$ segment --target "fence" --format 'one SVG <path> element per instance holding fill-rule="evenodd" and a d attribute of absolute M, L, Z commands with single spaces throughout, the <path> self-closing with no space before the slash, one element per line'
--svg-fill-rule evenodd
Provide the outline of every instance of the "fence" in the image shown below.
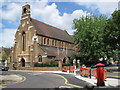
<path fill-rule="evenodd" d="M 80 68 L 80 75 L 83 76 L 90 77 L 90 69 L 88 68 Z"/>
<path fill-rule="evenodd" d="M 91 76 L 95 76 L 93 77 L 97 78 L 97 68 L 92 69 L 86 68 L 79 68 L 79 74 L 84 77 L 90 77 L 91 79 Z M 75 67 L 73 66 L 68 67 L 70 66 L 64 66 L 62 69 L 62 71 L 67 72 L 69 70 L 71 72 L 75 72 Z M 104 79 L 106 79 L 108 74 L 107 70 L 104 69 L 103 73 L 104 71 Z"/>

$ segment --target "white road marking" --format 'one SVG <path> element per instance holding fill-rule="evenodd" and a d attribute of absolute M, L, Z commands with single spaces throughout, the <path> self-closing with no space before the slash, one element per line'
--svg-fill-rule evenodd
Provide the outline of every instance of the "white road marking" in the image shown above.
<path fill-rule="evenodd" d="M 74 87 L 66 86 L 59 86 L 59 88 L 72 88 Z"/>
<path fill-rule="evenodd" d="M 38 73 L 32 72 L 34 73 L 29 73 L 27 74 L 34 75 L 40 75 L 44 73 Z"/>

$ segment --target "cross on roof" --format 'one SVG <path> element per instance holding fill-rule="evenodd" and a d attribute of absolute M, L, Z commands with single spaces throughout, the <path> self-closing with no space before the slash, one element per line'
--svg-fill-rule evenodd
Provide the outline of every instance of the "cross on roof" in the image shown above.
<path fill-rule="evenodd" d="M 28 4 L 28 2 L 24 2 L 27 4 Z"/>

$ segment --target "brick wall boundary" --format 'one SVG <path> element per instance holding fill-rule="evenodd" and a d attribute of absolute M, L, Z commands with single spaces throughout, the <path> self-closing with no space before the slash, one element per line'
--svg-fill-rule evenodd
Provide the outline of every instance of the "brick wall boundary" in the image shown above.
<path fill-rule="evenodd" d="M 58 71 L 59 70 L 58 67 L 21 67 L 16 70 L 28 70 L 41 71 Z"/>

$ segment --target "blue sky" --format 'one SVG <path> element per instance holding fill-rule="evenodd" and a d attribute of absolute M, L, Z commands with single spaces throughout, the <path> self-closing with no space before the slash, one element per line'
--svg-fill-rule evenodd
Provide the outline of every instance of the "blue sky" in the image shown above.
<path fill-rule="evenodd" d="M 72 27 L 72 20 L 76 18 L 80 18 L 81 16 L 85 16 L 90 14 L 99 15 L 103 14 L 107 16 L 108 17 L 110 17 L 111 13 L 116 9 L 118 8 L 118 2 L 119 0 L 83 0 L 59 0 L 59 3 L 58 0 L 21 0 L 1 0 L 0 3 L 0 13 L 1 17 L 0 20 L 1 20 L 0 25 L 0 46 L 9 47 L 13 46 L 14 42 L 14 37 L 18 27 L 20 23 L 21 15 L 21 11 L 22 6 L 26 4 L 25 2 L 27 1 L 31 6 L 31 17 L 33 18 L 41 21 L 64 30 L 67 30 L 69 34 L 73 34 L 74 30 L 75 31 Z"/>
<path fill-rule="evenodd" d="M 85 7 L 87 6 L 83 5 L 80 5 L 75 2 L 55 2 L 56 6 L 57 4 L 57 8 L 60 12 L 60 15 L 63 15 L 63 13 L 73 14 L 71 13 L 76 10 L 81 10 L 86 11 L 95 15 L 100 15 L 101 13 L 97 10 L 99 9 L 97 9 L 93 11 Z M 50 5 L 54 2 L 50 2 L 50 3 L 47 4 Z"/>

